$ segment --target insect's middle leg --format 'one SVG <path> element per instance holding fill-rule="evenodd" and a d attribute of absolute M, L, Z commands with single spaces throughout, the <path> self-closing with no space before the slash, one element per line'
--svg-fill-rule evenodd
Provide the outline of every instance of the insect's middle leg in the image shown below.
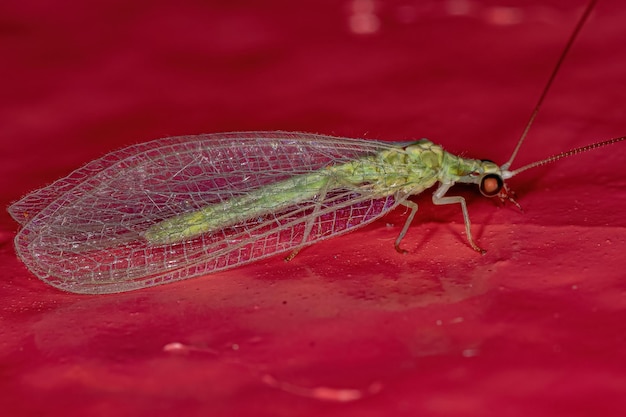
<path fill-rule="evenodd" d="M 410 209 L 409 215 L 402 229 L 395 242 L 394 246 L 397 252 L 405 254 L 408 252 L 400 247 L 400 243 L 408 231 L 411 224 L 418 209 L 418 205 L 414 202 L 409 200 L 406 200 L 400 204 Z M 395 197 L 398 199 L 400 197 Z"/>
<path fill-rule="evenodd" d="M 476 251 L 482 254 L 486 254 L 486 251 L 479 247 L 474 241 L 471 232 L 471 224 L 465 199 L 460 196 L 445 196 L 446 193 L 453 184 L 444 184 L 442 183 L 432 196 L 433 204 L 437 205 L 460 204 L 462 210 L 465 226 L 467 239 L 471 247 Z"/>

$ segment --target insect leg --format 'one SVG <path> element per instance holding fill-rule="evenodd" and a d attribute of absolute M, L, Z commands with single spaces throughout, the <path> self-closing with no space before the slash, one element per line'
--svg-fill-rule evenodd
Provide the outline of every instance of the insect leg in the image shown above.
<path fill-rule="evenodd" d="M 329 176 L 323 185 L 320 189 L 320 191 L 316 199 L 315 205 L 312 213 L 308 215 L 309 219 L 306 223 L 301 244 L 301 247 L 294 250 L 286 257 L 285 256 L 285 261 L 291 261 L 300 251 L 304 246 L 308 239 L 318 215 L 322 205 L 322 201 L 325 200 L 329 188 L 329 184 L 331 180 Z"/>
<path fill-rule="evenodd" d="M 406 254 L 408 252 L 400 247 L 400 243 L 406 234 L 411 224 L 418 209 L 418 205 L 414 202 L 409 200 L 405 200 L 400 204 L 410 209 L 409 215 L 403 227 L 394 244 L 396 251 L 402 254 Z M 400 198 L 396 196 L 396 200 Z"/>
<path fill-rule="evenodd" d="M 471 224 L 465 200 L 462 196 L 444 196 L 448 190 L 455 183 L 441 183 L 439 187 L 434 193 L 432 198 L 433 204 L 437 205 L 460 204 L 462 209 L 464 220 L 467 238 L 470 245 L 474 250 L 482 254 L 487 252 L 475 244 L 471 232 Z"/>

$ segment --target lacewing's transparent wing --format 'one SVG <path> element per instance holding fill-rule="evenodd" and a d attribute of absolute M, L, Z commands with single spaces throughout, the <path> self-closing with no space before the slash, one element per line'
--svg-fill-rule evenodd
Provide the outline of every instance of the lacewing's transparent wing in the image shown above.
<path fill-rule="evenodd" d="M 248 132 L 167 138 L 119 150 L 90 163 L 51 185 L 28 195 L 10 207 L 10 212 L 23 226 L 15 240 L 16 251 L 28 268 L 44 281 L 63 290 L 81 293 L 105 293 L 126 291 L 193 277 L 234 267 L 275 254 L 288 252 L 364 225 L 378 218 L 401 202 L 390 196 L 381 198 L 361 189 L 338 187 L 323 195 L 322 204 L 314 198 L 300 202 L 278 212 L 266 213 L 186 241 L 164 244 L 151 244 L 142 236 L 146 229 L 162 220 L 221 202 L 296 175 L 307 174 L 333 164 L 346 162 L 393 147 L 398 144 L 297 133 L 269 132 Z M 306 243 L 303 239 L 306 222 L 314 222 Z"/>
<path fill-rule="evenodd" d="M 75 187 L 86 179 L 118 163 L 124 159 L 143 153 L 155 147 L 160 140 L 137 144 L 111 153 L 92 161 L 63 178 L 59 179 L 50 185 L 34 191 L 23 197 L 9 207 L 8 211 L 15 221 L 23 225 L 27 223 L 33 217 L 61 195 Z M 169 145 L 179 144 L 196 141 L 203 136 L 180 136 L 165 139 Z"/>

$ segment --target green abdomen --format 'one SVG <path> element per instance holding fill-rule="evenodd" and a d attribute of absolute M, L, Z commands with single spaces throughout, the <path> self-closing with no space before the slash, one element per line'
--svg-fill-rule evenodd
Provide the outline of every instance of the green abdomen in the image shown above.
<path fill-rule="evenodd" d="M 293 205 L 307 201 L 314 201 L 322 204 L 325 197 L 338 189 L 344 189 L 361 194 L 366 194 L 373 199 L 395 194 L 406 196 L 419 193 L 433 185 L 437 180 L 436 175 L 441 157 L 441 148 L 427 141 L 420 141 L 404 147 L 392 148 L 352 161 L 322 168 L 309 174 L 299 175 L 251 190 L 244 194 L 233 197 L 220 203 L 212 204 L 194 212 L 182 214 L 162 221 L 148 228 L 143 237 L 155 244 L 171 243 L 196 237 L 204 233 L 214 232 L 247 220 L 283 210 Z M 346 201 L 344 205 L 350 205 L 350 201 Z"/>

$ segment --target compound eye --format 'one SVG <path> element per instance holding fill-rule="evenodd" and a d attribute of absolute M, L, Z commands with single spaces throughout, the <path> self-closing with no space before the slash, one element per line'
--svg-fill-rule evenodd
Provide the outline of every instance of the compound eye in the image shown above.
<path fill-rule="evenodd" d="M 479 188 L 482 194 L 487 197 L 493 197 L 498 195 L 504 184 L 502 179 L 499 175 L 495 174 L 487 174 L 482 177 Z"/>

